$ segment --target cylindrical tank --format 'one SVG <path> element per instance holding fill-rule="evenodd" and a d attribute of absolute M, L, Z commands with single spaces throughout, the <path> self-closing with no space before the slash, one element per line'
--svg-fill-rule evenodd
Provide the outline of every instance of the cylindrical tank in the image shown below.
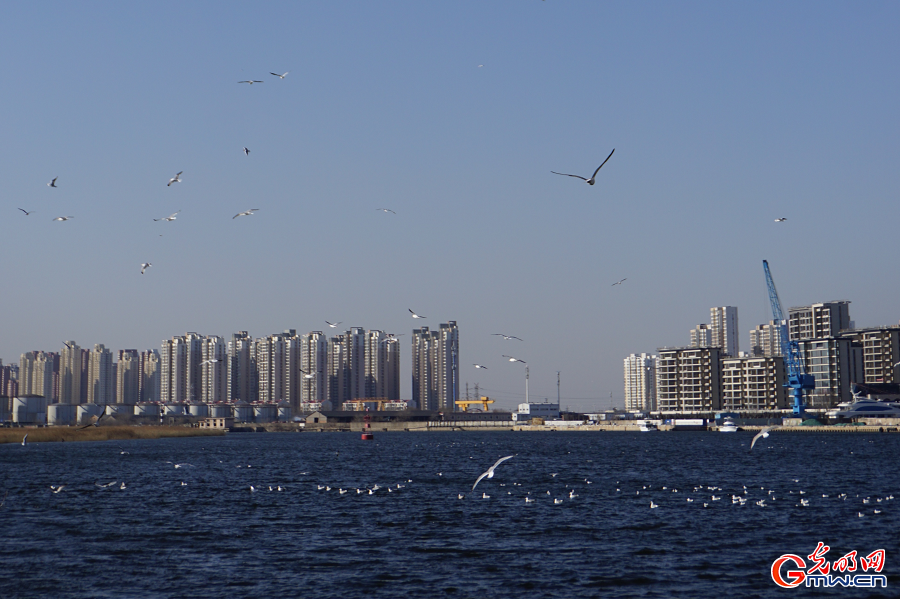
<path fill-rule="evenodd" d="M 100 417 L 104 412 L 104 406 L 102 405 L 91 403 L 77 405 L 77 423 L 83 425 L 92 424 L 94 417 Z"/>
<path fill-rule="evenodd" d="M 107 416 L 109 416 L 120 419 L 132 417 L 134 414 L 134 410 L 133 406 L 125 404 L 109 404 L 105 406 L 105 412 Z"/>
<path fill-rule="evenodd" d="M 190 416 L 195 417 L 206 418 L 209 413 L 209 404 L 190 404 L 188 407 L 188 411 Z"/>
<path fill-rule="evenodd" d="M 77 406 L 70 404 L 64 404 L 58 403 L 48 406 L 48 424 L 53 425 L 59 425 L 66 426 L 76 424 Z"/>
<path fill-rule="evenodd" d="M 209 417 L 216 418 L 223 418 L 232 417 L 232 406 L 228 404 L 209 404 L 208 409 Z"/>
<path fill-rule="evenodd" d="M 165 404 L 161 407 L 164 409 L 164 416 L 168 417 L 173 416 L 184 416 L 186 412 L 184 404 Z"/>
<path fill-rule="evenodd" d="M 236 422 L 253 422 L 253 408 L 251 405 L 244 403 L 236 403 L 234 406 L 234 417 Z"/>
<path fill-rule="evenodd" d="M 276 404 L 259 404 L 254 406 L 254 412 L 255 422 L 260 423 L 266 423 L 274 421 L 277 416 L 277 408 Z"/>
<path fill-rule="evenodd" d="M 134 416 L 146 418 L 158 418 L 160 413 L 160 407 L 158 404 L 148 403 L 142 403 L 134 405 Z"/>
<path fill-rule="evenodd" d="M 289 422 L 292 417 L 292 411 L 290 403 L 286 401 L 282 401 L 277 404 L 278 415 L 277 413 L 277 420 L 281 422 Z"/>

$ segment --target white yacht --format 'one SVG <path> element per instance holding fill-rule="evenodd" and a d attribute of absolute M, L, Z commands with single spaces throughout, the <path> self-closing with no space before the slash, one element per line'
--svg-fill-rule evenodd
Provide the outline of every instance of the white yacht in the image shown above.
<path fill-rule="evenodd" d="M 900 417 L 900 405 L 894 402 L 882 401 L 871 399 L 858 399 L 842 409 L 839 409 L 834 413 L 836 417 L 849 419 L 863 417 L 889 417 L 893 418 Z"/>
<path fill-rule="evenodd" d="M 659 432 L 657 425 L 648 420 L 642 420 L 638 422 L 640 432 Z"/>
<path fill-rule="evenodd" d="M 734 422 L 732 418 L 727 417 L 723 419 L 722 424 L 718 426 L 718 432 L 736 432 L 739 430 L 737 426 Z"/>

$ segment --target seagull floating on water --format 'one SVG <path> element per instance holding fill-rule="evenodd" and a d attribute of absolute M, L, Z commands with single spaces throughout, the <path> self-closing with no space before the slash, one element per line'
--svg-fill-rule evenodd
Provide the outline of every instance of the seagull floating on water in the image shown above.
<path fill-rule="evenodd" d="M 554 174 L 573 177 L 581 179 L 585 181 L 590 185 L 594 185 L 597 173 L 602 167 L 611 157 L 615 150 L 613 149 L 609 156 L 603 162 L 594 172 L 590 179 L 585 178 L 581 176 L 577 175 L 562 173 L 551 171 Z"/>
<path fill-rule="evenodd" d="M 168 181 L 167 186 L 171 186 L 172 182 L 173 183 L 181 182 L 180 177 L 180 176 L 183 172 L 184 171 L 179 171 L 175 176 Z"/>
<path fill-rule="evenodd" d="M 427 318 L 419 315 L 410 309 L 408 309 L 411 314 L 413 319 L 422 319 Z"/>
<path fill-rule="evenodd" d="M 480 475 L 477 479 L 473 485 L 472 489 L 473 491 L 479 482 L 485 477 L 489 478 L 493 478 L 496 467 L 503 462 L 514 457 L 514 455 L 512 455 L 501 458 L 496 462 L 485 472 Z"/>
<path fill-rule="evenodd" d="M 251 209 L 237 214 L 232 218 L 235 219 L 241 216 L 246 216 L 253 215 L 254 212 L 260 210 L 258 209 Z"/>

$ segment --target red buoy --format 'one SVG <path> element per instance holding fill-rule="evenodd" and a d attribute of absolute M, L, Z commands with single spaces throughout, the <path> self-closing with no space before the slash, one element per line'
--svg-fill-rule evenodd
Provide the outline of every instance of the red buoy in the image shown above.
<path fill-rule="evenodd" d="M 370 416 L 368 415 L 364 416 L 365 423 L 365 428 L 361 435 L 361 440 L 374 440 L 374 435 L 371 430 L 370 423 Z"/>

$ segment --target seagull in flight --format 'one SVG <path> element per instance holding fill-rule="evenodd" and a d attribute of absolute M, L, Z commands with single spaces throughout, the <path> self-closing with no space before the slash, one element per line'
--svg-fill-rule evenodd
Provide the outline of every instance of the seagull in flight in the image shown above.
<path fill-rule="evenodd" d="M 775 222 L 783 222 L 787 220 L 787 218 L 785 217 L 781 218 L 778 218 L 773 221 Z"/>
<path fill-rule="evenodd" d="M 141 275 L 142 273 L 143 275 L 147 268 L 151 267 L 153 265 L 150 263 L 142 263 L 141 266 Z"/>
<path fill-rule="evenodd" d="M 254 212 L 260 210 L 258 209 L 251 209 L 237 214 L 232 218 L 235 219 L 241 216 L 246 216 L 253 215 Z"/>
<path fill-rule="evenodd" d="M 280 79 L 284 79 L 289 72 L 285 72 L 285 73 L 279 75 L 279 74 L 272 72 L 270 72 L 270 74 L 280 78 Z"/>
<path fill-rule="evenodd" d="M 502 355 L 502 357 L 508 358 L 510 362 L 520 362 L 524 364 L 528 363 L 524 361 L 507 355 Z"/>
<path fill-rule="evenodd" d="M 621 285 L 623 282 L 627 280 L 627 278 L 624 278 L 611 285 L 612 286 Z"/>
<path fill-rule="evenodd" d="M 27 440 L 28 434 L 24 434 L 26 435 L 24 436 L 21 444 L 24 446 L 28 445 L 27 444 Z"/>
<path fill-rule="evenodd" d="M 756 434 L 752 440 L 751 444 L 750 449 L 751 450 L 759 438 L 767 438 L 771 432 L 777 429 L 782 427 L 779 426 L 771 426 L 767 427 L 764 427 L 760 432 Z"/>
<path fill-rule="evenodd" d="M 314 378 L 317 374 L 316 372 L 309 373 L 308 372 L 302 369 L 298 369 L 300 372 L 304 374 L 304 378 L 306 379 L 310 379 Z"/>
<path fill-rule="evenodd" d="M 154 219 L 153 218 L 154 222 L 163 221 L 170 222 L 176 220 L 176 215 L 181 212 L 180 211 L 180 210 L 175 213 L 172 214 L 167 217 L 162 218 Z"/>
<path fill-rule="evenodd" d="M 386 213 L 390 212 L 391 213 L 396 215 L 396 212 L 390 209 L 384 208 L 376 208 L 376 210 L 382 211 Z"/>
<path fill-rule="evenodd" d="M 477 479 L 473 485 L 472 490 L 473 491 L 479 482 L 486 477 L 489 478 L 493 478 L 495 469 L 503 462 L 514 457 L 514 455 L 512 455 L 501 458 L 496 462 L 485 472 L 480 475 Z"/>
<path fill-rule="evenodd" d="M 98 426 L 103 417 L 106 416 L 105 412 L 99 416 L 95 421 L 87 425 L 81 427 L 77 430 L 83 430 L 91 427 L 95 427 Z"/>
<path fill-rule="evenodd" d="M 62 217 L 57 217 L 52 220 L 54 221 L 66 221 L 72 218 L 75 218 L 72 216 L 60 216 Z"/>
<path fill-rule="evenodd" d="M 260 83 L 264 81 L 258 80 L 243 80 L 245 81 L 240 81 L 237 83 L 247 83 L 251 85 L 255 83 Z"/>
<path fill-rule="evenodd" d="M 427 318 L 419 315 L 410 309 L 408 309 L 411 314 L 413 319 L 422 319 Z"/>
<path fill-rule="evenodd" d="M 336 328 L 338 325 L 342 324 L 342 321 L 335 323 L 330 322 L 326 320 L 327 321 L 325 321 L 328 326 L 332 328 Z"/>
<path fill-rule="evenodd" d="M 200 363 L 201 366 L 205 364 L 218 362 L 220 359 L 213 358 L 213 359 L 206 360 Z"/>
<path fill-rule="evenodd" d="M 58 178 L 58 176 L 56 177 L 54 177 L 51 182 L 47 183 L 47 185 L 51 187 L 56 188 L 56 182 Z"/>
<path fill-rule="evenodd" d="M 34 210 L 30 211 L 27 211 L 21 208 L 17 208 L 21 211 L 24 212 L 26 216 L 30 215 L 31 213 L 35 212 Z"/>
<path fill-rule="evenodd" d="M 243 151 L 245 154 L 245 155 L 249 156 L 250 151 L 247 147 L 243 147 Z"/>
<path fill-rule="evenodd" d="M 479 364 L 473 364 L 473 367 L 474 365 L 476 369 L 486 369 L 488 368 L 484 366 Z"/>
<path fill-rule="evenodd" d="M 577 175 L 562 173 L 551 171 L 554 174 L 573 177 L 581 179 L 585 181 L 590 185 L 594 185 L 597 173 L 602 167 L 611 157 L 615 150 L 613 149 L 609 156 L 603 162 L 594 172 L 590 179 L 587 179 L 581 176 Z"/>
<path fill-rule="evenodd" d="M 55 486 L 51 485 L 50 487 L 52 492 L 55 494 L 57 494 L 63 490 L 66 486 L 67 485 L 61 485 Z"/>
<path fill-rule="evenodd" d="M 515 339 L 520 341 L 524 341 L 516 336 L 512 336 L 498 333 L 499 334 L 492 334 L 492 336 L 500 336 L 504 338 L 506 340 L 510 340 Z"/>
<path fill-rule="evenodd" d="M 179 171 L 175 176 L 168 181 L 167 186 L 171 186 L 171 184 L 179 182 L 181 182 L 180 177 L 180 176 L 183 172 L 184 171 Z"/>

